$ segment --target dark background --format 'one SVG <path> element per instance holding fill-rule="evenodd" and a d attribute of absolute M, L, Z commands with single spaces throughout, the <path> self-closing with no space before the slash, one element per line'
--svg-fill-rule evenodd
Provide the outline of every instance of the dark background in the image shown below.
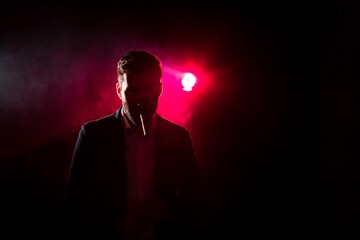
<path fill-rule="evenodd" d="M 206 89 L 194 98 L 191 118 L 187 126 L 191 132 L 199 162 L 207 188 L 208 200 L 205 204 L 208 218 L 204 223 L 209 239 L 257 239 L 267 237 L 282 239 L 313 238 L 340 239 L 359 239 L 359 115 L 358 50 L 359 34 L 358 3 L 349 1 L 303 2 L 294 3 L 286 1 L 198 3 L 183 1 L 163 3 L 123 2 L 112 3 L 100 2 L 63 1 L 59 4 L 38 2 L 13 1 L 1 3 L 0 18 L 0 80 L 1 188 L 1 204 L 2 234 L 33 236 L 40 238 L 56 238 L 61 230 L 61 207 L 64 188 L 73 149 L 81 123 L 110 114 L 120 106 L 114 91 L 115 64 L 123 52 L 136 47 L 156 53 L 164 61 L 178 66 L 189 60 L 198 62 L 212 76 L 205 81 Z"/>

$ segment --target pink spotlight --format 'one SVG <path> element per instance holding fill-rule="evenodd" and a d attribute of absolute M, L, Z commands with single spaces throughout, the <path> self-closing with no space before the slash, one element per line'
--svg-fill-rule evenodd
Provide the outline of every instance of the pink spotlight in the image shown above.
<path fill-rule="evenodd" d="M 196 77 L 191 73 L 185 73 L 182 79 L 182 84 L 184 88 L 182 89 L 185 91 L 192 91 L 192 87 L 195 85 L 196 81 Z"/>

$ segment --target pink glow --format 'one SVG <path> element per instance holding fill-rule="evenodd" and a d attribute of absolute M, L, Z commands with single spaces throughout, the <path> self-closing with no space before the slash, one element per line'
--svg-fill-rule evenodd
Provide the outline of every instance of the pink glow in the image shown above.
<path fill-rule="evenodd" d="M 199 98 L 203 87 L 202 85 L 205 75 L 198 64 L 189 63 L 185 66 L 171 66 L 163 62 L 163 76 L 162 80 L 164 88 L 163 92 L 159 100 L 158 113 L 162 116 L 169 120 L 187 128 L 191 128 L 191 121 L 189 121 L 194 113 L 197 98 Z M 197 88 L 192 88 L 196 82 Z"/>

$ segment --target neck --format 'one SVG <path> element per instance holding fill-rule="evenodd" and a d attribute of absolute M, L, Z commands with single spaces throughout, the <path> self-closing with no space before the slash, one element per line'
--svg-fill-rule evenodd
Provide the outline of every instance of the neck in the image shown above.
<path fill-rule="evenodd" d="M 148 119 L 143 119 L 144 122 L 142 124 L 142 122 L 139 115 L 139 119 L 138 123 L 133 120 L 135 119 L 131 119 L 126 115 L 128 114 L 124 114 L 130 126 L 136 134 L 143 136 L 148 134 L 150 128 L 153 121 L 155 117 L 155 113 L 154 116 L 152 118 Z M 144 129 L 142 128 L 144 127 Z M 144 123 L 144 126 L 143 125 Z"/>

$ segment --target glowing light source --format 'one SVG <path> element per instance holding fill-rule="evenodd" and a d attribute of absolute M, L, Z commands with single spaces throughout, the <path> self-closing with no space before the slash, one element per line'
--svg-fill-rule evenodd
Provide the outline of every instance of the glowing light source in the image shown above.
<path fill-rule="evenodd" d="M 182 89 L 185 91 L 192 91 L 192 87 L 194 86 L 196 82 L 196 78 L 193 74 L 189 73 L 185 73 L 182 79 L 182 84 L 184 88 Z"/>

